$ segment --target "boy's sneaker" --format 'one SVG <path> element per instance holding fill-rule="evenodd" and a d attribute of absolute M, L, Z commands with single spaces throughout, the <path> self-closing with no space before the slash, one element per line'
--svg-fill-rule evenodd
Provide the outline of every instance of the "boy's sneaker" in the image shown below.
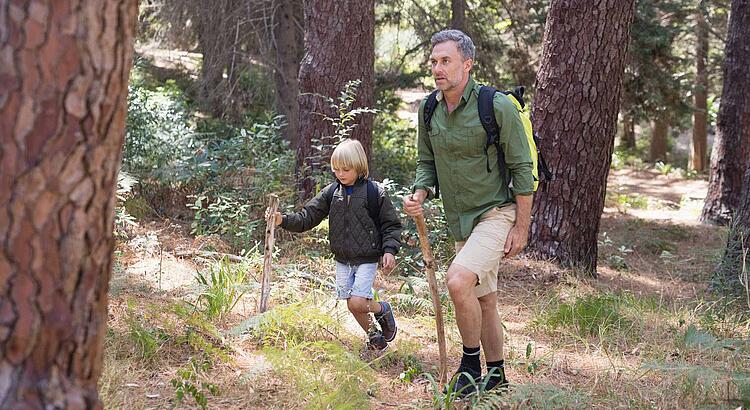
<path fill-rule="evenodd" d="M 379 331 L 371 331 L 368 335 L 367 349 L 375 351 L 379 353 L 387 349 L 388 348 L 388 344 L 384 338 L 382 333 Z"/>
<path fill-rule="evenodd" d="M 487 376 L 487 380 L 485 386 L 485 391 L 488 391 L 497 387 L 500 391 L 509 388 L 509 382 L 505 376 L 504 369 L 505 368 L 499 367 L 489 369 Z"/>
<path fill-rule="evenodd" d="M 382 308 L 382 312 L 375 314 L 375 317 L 382 330 L 382 335 L 386 342 L 392 342 L 395 338 L 398 329 L 393 313 L 391 306 L 386 302 L 379 302 Z"/>
<path fill-rule="evenodd" d="M 453 390 L 459 397 L 463 398 L 476 391 L 477 384 L 481 382 L 481 371 L 477 371 L 469 368 L 459 367 L 459 368 L 451 379 L 457 379 L 453 385 Z M 446 393 L 447 391 L 448 385 L 446 385 Z"/>

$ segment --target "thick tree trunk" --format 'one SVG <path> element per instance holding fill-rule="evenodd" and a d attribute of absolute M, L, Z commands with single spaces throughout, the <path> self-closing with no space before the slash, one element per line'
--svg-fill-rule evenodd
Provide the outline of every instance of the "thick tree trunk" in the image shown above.
<path fill-rule="evenodd" d="M 313 191 L 315 182 L 311 177 L 317 170 L 326 169 L 335 130 L 333 124 L 324 117 L 338 118 L 338 114 L 322 96 L 337 99 L 348 82 L 354 80 L 362 80 L 357 92 L 354 108 L 374 107 L 374 0 L 333 1 L 310 0 L 305 2 L 305 55 L 301 63 L 299 78 L 300 92 L 299 102 L 300 114 L 300 144 L 297 154 L 297 164 L 300 199 L 308 198 Z M 357 125 L 349 137 L 361 141 L 370 159 L 373 117 L 370 113 L 358 116 Z M 325 146 L 322 151 L 315 149 L 313 144 Z"/>
<path fill-rule="evenodd" d="M 621 143 L 622 148 L 630 150 L 634 150 L 636 147 L 635 132 L 634 128 L 635 122 L 632 116 L 626 114 L 623 117 L 623 135 Z"/>
<path fill-rule="evenodd" d="M 650 158 L 651 162 L 664 161 L 666 160 L 668 131 L 669 127 L 667 121 L 663 119 L 658 119 L 653 121 L 653 129 L 650 147 Z"/>
<path fill-rule="evenodd" d="M 0 131 L 0 311 L 0 409 L 53 408 L 81 409 L 103 407 L 97 395 L 97 381 L 101 373 L 103 342 L 107 317 L 107 293 L 112 264 L 114 192 L 124 135 L 128 75 L 132 58 L 132 43 L 137 12 L 136 0 L 104 1 L 62 1 L 41 2 L 0 0 Z"/>
<path fill-rule="evenodd" d="M 723 224 L 727 223 L 738 208 L 742 193 L 750 188 L 743 185 L 743 176 L 750 163 L 750 46 L 750 0 L 734 0 L 731 5 L 730 18 L 725 54 L 723 92 L 718 116 L 717 133 L 713 146 L 711 158 L 711 168 L 708 192 L 701 217 L 701 221 Z"/>
<path fill-rule="evenodd" d="M 466 0 L 451 0 L 451 28 L 460 30 L 466 32 L 465 14 L 466 14 Z"/>
<path fill-rule="evenodd" d="M 286 119 L 287 125 L 283 131 L 284 136 L 295 150 L 299 145 L 299 105 L 298 101 L 299 91 L 298 78 L 301 58 L 304 50 L 302 46 L 303 34 L 301 28 L 303 24 L 303 10 L 302 3 L 297 0 L 279 0 L 274 15 L 274 46 L 276 61 L 275 73 L 276 93 L 276 108 Z"/>
<path fill-rule="evenodd" d="M 689 166 L 692 170 L 701 172 L 706 169 L 707 161 L 707 104 L 708 74 L 706 66 L 709 45 L 708 38 L 708 24 L 704 15 L 704 2 L 701 0 L 701 5 L 695 14 L 696 20 L 696 38 L 697 42 L 696 59 L 696 75 L 694 89 L 694 99 L 693 128 L 691 150 L 689 161 Z"/>
<path fill-rule="evenodd" d="M 554 258 L 564 266 L 578 266 L 595 275 L 597 260 L 597 235 L 605 198 L 606 182 L 612 155 L 629 32 L 633 17 L 635 0 L 552 0 L 548 15 L 541 66 L 538 74 L 533 119 L 542 141 L 541 149 L 556 177 L 555 181 L 547 183 L 536 195 L 531 230 L 530 250 L 541 257 Z"/>
<path fill-rule="evenodd" d="M 742 278 L 742 282 L 747 283 L 750 272 L 750 190 L 745 189 L 742 195 L 738 210 L 730 230 L 725 251 L 719 269 L 719 282 L 728 293 L 735 293 L 736 290 L 743 294 L 750 309 L 750 297 L 739 279 Z M 750 169 L 749 167 L 744 177 L 744 183 L 746 187 L 750 186 Z"/>

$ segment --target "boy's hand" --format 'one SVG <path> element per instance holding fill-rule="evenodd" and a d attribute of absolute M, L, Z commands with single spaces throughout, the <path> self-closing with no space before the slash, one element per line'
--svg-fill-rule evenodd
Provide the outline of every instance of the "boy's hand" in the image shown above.
<path fill-rule="evenodd" d="M 387 273 L 389 273 L 395 266 L 395 257 L 393 254 L 389 253 L 385 253 L 383 257 L 382 258 L 382 262 L 383 270 Z"/>
<path fill-rule="evenodd" d="M 282 215 L 279 211 L 275 212 L 275 225 L 277 226 L 281 224 L 282 220 Z M 265 216 L 266 220 L 269 218 L 271 211 L 270 207 L 268 208 L 267 208 L 265 212 Z"/>

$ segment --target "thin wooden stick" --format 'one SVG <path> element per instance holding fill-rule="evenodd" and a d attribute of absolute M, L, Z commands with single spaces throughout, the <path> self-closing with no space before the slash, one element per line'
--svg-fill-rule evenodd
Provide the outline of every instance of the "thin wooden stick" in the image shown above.
<path fill-rule="evenodd" d="M 439 382 L 441 387 L 447 380 L 447 356 L 443 316 L 442 310 L 435 273 L 435 263 L 429 243 L 424 218 L 421 214 L 414 217 L 417 229 L 425 266 L 425 270 L 435 313 L 439 352 L 440 363 L 439 368 Z"/>
<path fill-rule="evenodd" d="M 270 213 L 266 220 L 266 228 L 264 252 L 264 261 L 263 272 L 261 282 L 261 296 L 258 310 L 261 314 L 267 310 L 267 304 L 270 292 L 270 281 L 272 257 L 273 252 L 275 227 L 275 215 L 279 205 L 279 200 L 278 196 L 274 194 L 269 194 L 269 203 Z"/>

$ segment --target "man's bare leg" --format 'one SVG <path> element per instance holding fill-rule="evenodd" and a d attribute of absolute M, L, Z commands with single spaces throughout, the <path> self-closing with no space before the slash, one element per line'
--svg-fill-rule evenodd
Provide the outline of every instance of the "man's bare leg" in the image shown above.
<path fill-rule="evenodd" d="M 497 309 L 497 291 L 478 298 L 481 309 L 482 320 L 481 327 L 481 343 L 485 356 L 486 362 L 495 362 L 503 359 L 503 331 Z"/>
<path fill-rule="evenodd" d="M 457 325 L 462 339 L 463 345 L 469 347 L 478 347 L 480 343 L 481 332 L 482 314 L 479 301 L 476 296 L 474 289 L 477 282 L 477 275 L 461 265 L 454 264 L 449 267 L 447 274 L 447 285 L 451 299 L 455 308 Z"/>

